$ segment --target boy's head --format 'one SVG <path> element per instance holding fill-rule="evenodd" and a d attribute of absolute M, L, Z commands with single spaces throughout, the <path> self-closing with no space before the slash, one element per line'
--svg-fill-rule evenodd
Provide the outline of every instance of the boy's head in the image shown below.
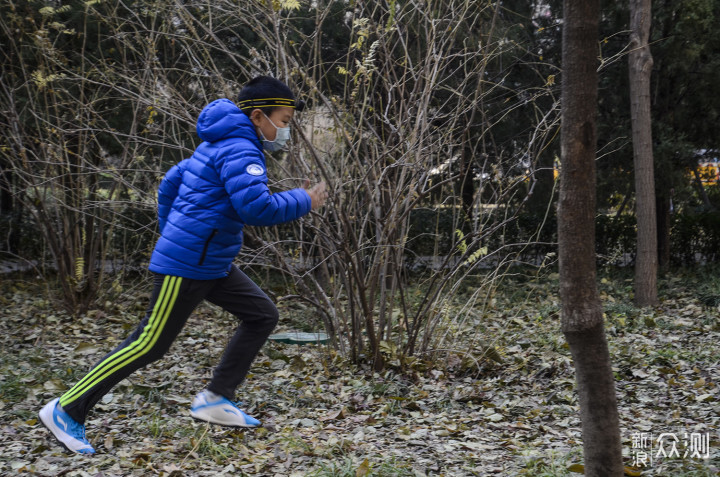
<path fill-rule="evenodd" d="M 238 106 L 251 120 L 266 141 L 275 141 L 278 128 L 287 128 L 296 110 L 301 111 L 304 107 L 304 102 L 296 101 L 294 95 L 286 84 L 274 78 L 267 76 L 259 76 L 248 82 L 239 93 L 238 100 Z"/>

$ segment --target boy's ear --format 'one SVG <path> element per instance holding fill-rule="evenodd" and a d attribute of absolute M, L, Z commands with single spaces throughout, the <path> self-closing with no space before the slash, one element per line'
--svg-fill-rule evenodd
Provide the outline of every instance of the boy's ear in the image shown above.
<path fill-rule="evenodd" d="M 254 109 L 250 114 L 250 118 L 253 123 L 257 126 L 261 125 L 260 124 L 261 118 L 263 114 L 261 110 L 262 109 Z"/>

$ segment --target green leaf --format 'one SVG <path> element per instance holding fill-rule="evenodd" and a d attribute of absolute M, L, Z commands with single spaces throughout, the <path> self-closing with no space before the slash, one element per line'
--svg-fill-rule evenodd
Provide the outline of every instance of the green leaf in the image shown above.
<path fill-rule="evenodd" d="M 566 469 L 570 472 L 574 472 L 577 473 L 584 474 L 584 465 L 580 464 L 572 464 Z"/>

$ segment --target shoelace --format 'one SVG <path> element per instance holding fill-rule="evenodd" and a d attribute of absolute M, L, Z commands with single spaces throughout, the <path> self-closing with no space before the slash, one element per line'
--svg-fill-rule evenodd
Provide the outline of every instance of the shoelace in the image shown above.
<path fill-rule="evenodd" d="M 80 437 L 83 442 L 87 440 L 85 436 L 85 426 L 73 420 L 71 420 L 70 425 L 69 427 L 71 432 L 76 438 Z"/>

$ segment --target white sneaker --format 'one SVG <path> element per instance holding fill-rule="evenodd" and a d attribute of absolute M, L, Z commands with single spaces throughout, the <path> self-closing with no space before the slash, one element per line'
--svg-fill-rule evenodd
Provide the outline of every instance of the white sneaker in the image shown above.
<path fill-rule="evenodd" d="M 39 413 L 40 420 L 46 426 L 62 445 L 72 452 L 82 454 L 95 454 L 94 449 L 85 436 L 85 426 L 77 422 L 58 405 L 59 399 L 58 397 L 44 406 Z"/>
<path fill-rule="evenodd" d="M 207 390 L 203 390 L 193 399 L 190 411 L 190 415 L 196 419 L 212 423 L 226 426 L 251 428 L 261 426 L 260 421 L 246 414 L 234 404 L 226 398 Z"/>

